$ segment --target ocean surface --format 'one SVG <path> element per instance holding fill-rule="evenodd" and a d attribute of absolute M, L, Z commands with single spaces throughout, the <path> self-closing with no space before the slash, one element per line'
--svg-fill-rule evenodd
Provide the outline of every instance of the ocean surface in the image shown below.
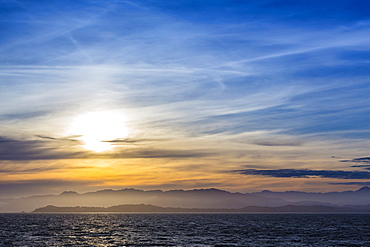
<path fill-rule="evenodd" d="M 128 246 L 370 246 L 370 214 L 28 214 L 0 214 L 0 246 Z"/>

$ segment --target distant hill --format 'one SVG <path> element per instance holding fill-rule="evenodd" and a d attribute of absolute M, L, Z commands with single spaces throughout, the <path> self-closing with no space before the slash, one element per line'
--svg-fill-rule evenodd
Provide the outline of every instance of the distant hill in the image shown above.
<path fill-rule="evenodd" d="M 342 206 L 351 204 L 354 205 L 363 205 L 370 204 L 370 188 L 366 186 L 367 187 L 363 187 L 356 191 L 333 192 L 323 193 L 315 193 L 294 191 L 280 192 L 264 191 L 255 193 L 251 193 L 251 194 L 267 198 L 276 199 L 280 199 L 288 201 L 293 203 L 305 201 L 307 202 L 309 201 L 312 203 L 323 203 Z"/>
<path fill-rule="evenodd" d="M 366 205 L 370 204 L 370 187 L 364 187 L 356 191 L 320 193 L 297 192 L 293 191 L 285 192 L 280 192 L 264 191 L 256 193 L 232 193 L 227 191 L 215 189 L 181 190 L 172 190 L 168 191 L 154 190 L 145 191 L 133 189 L 111 190 L 110 189 L 80 194 L 73 191 L 67 191 L 57 195 L 50 195 L 34 196 L 15 199 L 4 199 L 0 200 L 0 212 L 30 212 L 36 208 L 40 208 L 49 205 L 54 205 L 58 207 L 75 207 L 79 206 L 90 207 L 110 207 L 113 205 L 125 205 L 130 204 L 137 205 L 141 204 L 148 205 L 155 205 L 159 207 L 172 208 L 226 209 L 239 209 L 252 206 L 261 207 L 279 207 L 291 205 L 296 206 L 323 206 L 332 207 L 345 206 L 350 204 L 355 205 Z"/>
<path fill-rule="evenodd" d="M 258 212 L 262 213 L 301 212 L 305 212 L 309 213 L 316 212 L 370 212 L 370 206 L 358 208 L 354 207 L 334 207 L 321 205 L 307 206 L 285 205 L 287 206 L 273 207 L 250 206 L 237 209 L 226 209 L 204 208 L 183 208 L 161 207 L 143 204 L 137 205 L 130 204 L 128 205 L 120 205 L 108 207 L 82 207 L 78 206 L 74 207 L 58 207 L 50 205 L 44 207 L 38 208 L 33 211 L 35 213 L 85 213 L 89 212 L 110 213 L 133 213 L 131 212 L 140 213 L 241 213 Z"/>

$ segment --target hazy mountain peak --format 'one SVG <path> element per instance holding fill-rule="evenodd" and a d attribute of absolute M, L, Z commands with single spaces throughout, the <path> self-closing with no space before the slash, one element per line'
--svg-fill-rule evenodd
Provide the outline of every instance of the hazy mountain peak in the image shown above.
<path fill-rule="evenodd" d="M 98 192 L 115 192 L 115 190 L 111 189 L 105 189 L 101 190 L 96 191 Z"/>
<path fill-rule="evenodd" d="M 370 187 L 366 186 L 365 186 L 361 188 L 356 191 L 357 192 L 370 192 Z"/>
<path fill-rule="evenodd" d="M 61 195 L 78 195 L 80 194 L 74 191 L 65 191 L 60 194 Z"/>
<path fill-rule="evenodd" d="M 211 192 L 220 193 L 218 192 L 225 193 L 232 193 L 227 191 L 214 188 L 209 188 L 207 189 L 196 189 L 188 191 L 190 192 L 205 192 L 210 193 L 208 192 L 213 193 Z"/>
<path fill-rule="evenodd" d="M 116 191 L 123 192 L 145 192 L 143 190 L 131 188 L 127 188 L 118 190 Z"/>

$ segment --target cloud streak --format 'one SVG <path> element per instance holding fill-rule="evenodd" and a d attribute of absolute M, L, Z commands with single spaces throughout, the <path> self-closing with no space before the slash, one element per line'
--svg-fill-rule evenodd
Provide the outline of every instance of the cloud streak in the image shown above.
<path fill-rule="evenodd" d="M 268 170 L 246 169 L 247 170 L 242 170 L 234 171 L 242 174 L 247 175 L 265 176 L 281 178 L 309 178 L 316 177 L 325 178 L 348 179 L 370 179 L 370 172 L 360 171 L 346 171 L 324 170 L 306 170 L 286 169 Z"/>
<path fill-rule="evenodd" d="M 357 158 L 350 160 L 341 160 L 341 162 L 345 162 L 360 163 L 370 163 L 370 157 L 364 157 L 362 158 Z M 355 167 L 357 166 L 352 166 Z"/>
<path fill-rule="evenodd" d="M 345 183 L 331 183 L 329 184 L 338 185 L 350 185 L 365 186 L 370 186 L 370 182 L 349 182 Z"/>
<path fill-rule="evenodd" d="M 73 146 L 77 146 L 80 141 L 67 138 L 60 138 L 37 136 L 45 140 L 42 141 L 36 140 L 31 141 L 27 140 L 17 140 L 4 137 L 0 137 L 0 160 L 28 161 L 37 160 L 51 160 L 74 159 L 136 159 L 141 158 L 152 159 L 156 159 L 197 158 L 211 156 L 215 154 L 207 150 L 189 150 L 170 148 L 163 149 L 146 147 L 135 149 L 120 149 L 105 153 L 96 153 L 79 148 L 79 151 L 73 151 Z M 118 145 L 129 145 L 148 142 L 150 140 L 119 140 L 107 141 L 114 144 L 118 143 Z M 66 143 L 66 146 L 60 143 Z"/>

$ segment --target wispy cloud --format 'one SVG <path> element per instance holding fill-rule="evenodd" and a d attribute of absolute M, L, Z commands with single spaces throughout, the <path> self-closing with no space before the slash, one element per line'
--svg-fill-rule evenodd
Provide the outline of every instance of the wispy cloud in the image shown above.
<path fill-rule="evenodd" d="M 66 137 L 60 137 L 62 138 L 53 137 L 38 135 L 35 136 L 43 139 L 52 140 L 72 141 L 79 141 L 75 139 L 72 138 L 77 138 L 81 136 L 79 135 L 72 136 Z"/>
<path fill-rule="evenodd" d="M 370 179 L 370 172 L 360 171 L 346 171 L 324 170 L 303 170 L 289 169 L 267 170 L 248 169 L 244 170 L 234 171 L 245 175 L 249 175 L 266 176 L 282 178 L 305 178 L 316 177 L 327 178 L 348 179 Z"/>
<path fill-rule="evenodd" d="M 31 164 L 28 162 L 23 161 L 19 164 L 10 163 L 9 161 L 6 162 L 2 161 L 1 164 L 0 173 L 7 174 L 35 174 L 43 172 L 46 172 L 58 170 L 67 170 L 84 169 L 88 169 L 92 167 L 84 166 L 71 165 L 61 164 L 37 164 L 39 163 Z"/>
<path fill-rule="evenodd" d="M 329 184 L 338 185 L 351 185 L 366 186 L 370 186 L 370 182 L 347 182 L 347 183 L 345 182 L 343 183 L 331 183 Z"/>
<path fill-rule="evenodd" d="M 190 150 L 171 148 L 156 148 L 145 146 L 141 148 L 119 149 L 109 152 L 101 153 L 97 153 L 79 148 L 77 150 L 76 146 L 81 145 L 81 141 L 68 138 L 59 138 L 39 136 L 41 140 L 18 140 L 2 137 L 0 137 L 0 160 L 24 160 L 28 161 L 37 160 L 48 160 L 71 159 L 130 159 L 145 158 L 149 159 L 158 158 L 164 159 L 185 158 L 196 158 L 214 155 L 214 153 L 208 150 L 198 150 L 194 149 Z M 131 144 L 145 143 L 150 140 L 114 140 L 107 142 L 114 144 Z M 152 142 L 157 140 L 151 140 Z"/>
<path fill-rule="evenodd" d="M 71 148 L 77 144 L 73 143 L 71 146 L 71 141 L 62 140 L 62 144 L 57 138 L 58 143 L 54 142 L 47 141 L 33 140 L 18 140 L 2 137 L 0 143 L 0 160 L 30 160 L 53 159 L 80 158 L 88 156 L 82 152 L 71 151 Z"/>
<path fill-rule="evenodd" d="M 361 163 L 370 163 L 370 157 L 364 157 L 362 158 L 357 158 L 350 160 L 341 160 L 341 162 L 346 162 Z"/>

